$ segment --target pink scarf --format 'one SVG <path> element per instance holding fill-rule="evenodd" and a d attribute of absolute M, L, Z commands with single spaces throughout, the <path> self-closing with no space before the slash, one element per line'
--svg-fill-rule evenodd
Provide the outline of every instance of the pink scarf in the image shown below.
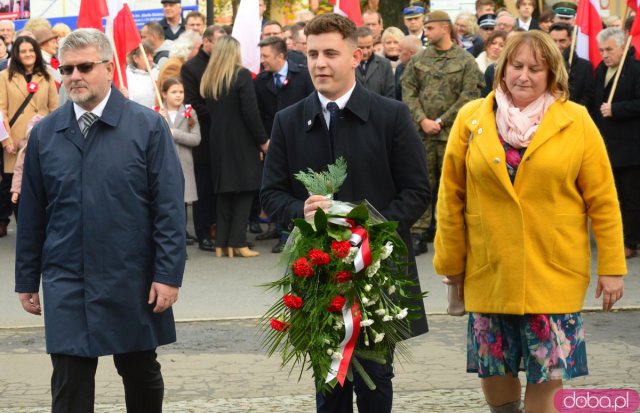
<path fill-rule="evenodd" d="M 499 134 L 505 142 L 515 148 L 521 148 L 528 147 L 543 117 L 547 110 L 555 101 L 556 97 L 546 92 L 522 110 L 521 110 L 514 105 L 512 99 L 503 91 L 501 87 L 497 87 L 495 94 L 495 98 L 497 105 L 496 121 Z"/>

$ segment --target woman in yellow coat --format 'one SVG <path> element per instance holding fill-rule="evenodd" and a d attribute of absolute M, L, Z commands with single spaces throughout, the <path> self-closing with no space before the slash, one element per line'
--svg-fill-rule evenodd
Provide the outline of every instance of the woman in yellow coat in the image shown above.
<path fill-rule="evenodd" d="M 525 370 L 527 378 L 526 413 L 554 412 L 553 395 L 562 385 L 562 380 L 588 374 L 581 312 L 590 278 L 590 247 L 588 225 L 589 217 L 598 248 L 598 296 L 603 294 L 603 308 L 608 311 L 623 294 L 623 276 L 626 272 L 620 212 L 611 169 L 602 138 L 584 107 L 568 101 L 567 75 L 561 54 L 548 36 L 540 31 L 521 32 L 510 38 L 497 65 L 495 90 L 484 99 L 471 102 L 460 110 L 450 135 L 445 155 L 438 197 L 434 266 L 438 273 L 447 276 L 444 283 L 457 285 L 469 315 L 467 355 L 467 371 L 478 373 L 491 412 L 522 412 L 518 371 Z"/>
<path fill-rule="evenodd" d="M 26 36 L 17 38 L 12 48 L 11 59 L 8 68 L 0 74 L 0 108 L 5 126 L 9 133 L 9 139 L 2 141 L 3 155 L 2 183 L 0 183 L 0 234 L 5 227 L 11 214 L 11 208 L 9 188 L 19 147 L 23 145 L 27 124 L 36 114 L 45 115 L 57 109 L 58 97 L 56 86 L 53 78 L 46 68 L 37 42 L 31 38 Z M 16 115 L 22 105 L 31 94 L 30 99 L 20 114 Z"/>

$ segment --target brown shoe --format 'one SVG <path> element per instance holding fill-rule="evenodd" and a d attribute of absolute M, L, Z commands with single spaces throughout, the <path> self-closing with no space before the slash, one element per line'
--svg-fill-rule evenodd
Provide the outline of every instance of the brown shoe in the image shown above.
<path fill-rule="evenodd" d="M 632 258 L 637 256 L 638 254 L 637 249 L 633 249 L 628 247 L 625 247 L 625 258 Z"/>
<path fill-rule="evenodd" d="M 9 225 L 5 222 L 3 221 L 1 222 L 0 223 L 0 238 L 3 237 L 5 237 L 7 234 L 7 225 Z"/>

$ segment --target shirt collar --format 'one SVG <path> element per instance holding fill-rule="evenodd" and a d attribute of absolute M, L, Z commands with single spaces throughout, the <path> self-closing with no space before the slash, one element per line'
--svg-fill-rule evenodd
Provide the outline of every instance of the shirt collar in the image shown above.
<path fill-rule="evenodd" d="M 342 96 L 334 101 L 338 106 L 340 110 L 344 109 L 352 94 L 355 88 L 356 84 L 354 80 L 353 86 Z M 331 100 L 326 97 L 319 92 L 318 91 L 318 96 L 324 113 L 327 111 L 326 106 Z"/>
<path fill-rule="evenodd" d="M 288 72 L 288 62 L 285 60 L 284 64 L 281 70 L 276 73 L 281 76 L 284 79 L 286 79 Z"/>
<path fill-rule="evenodd" d="M 90 111 L 98 117 L 101 117 L 109 98 L 111 94 L 111 87 L 106 96 L 95 108 Z M 77 120 L 79 121 L 82 115 L 87 111 L 75 103 L 73 105 Z"/>

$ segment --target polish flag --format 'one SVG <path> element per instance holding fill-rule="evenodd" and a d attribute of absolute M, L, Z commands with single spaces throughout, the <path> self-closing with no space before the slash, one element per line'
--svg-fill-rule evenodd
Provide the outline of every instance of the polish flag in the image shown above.
<path fill-rule="evenodd" d="M 330 4 L 334 5 L 334 12 L 342 15 L 347 17 L 355 23 L 357 27 L 363 26 L 360 4 L 359 0 L 329 0 Z"/>
<path fill-rule="evenodd" d="M 579 0 L 577 9 L 576 24 L 578 28 L 577 32 L 576 51 L 579 57 L 589 60 L 595 69 L 602 60 L 599 50 L 596 37 L 603 28 L 600 16 L 600 6 L 598 0 Z"/>
<path fill-rule="evenodd" d="M 109 11 L 105 0 L 81 0 L 77 22 L 77 28 L 94 28 L 104 32 L 104 28 L 102 22 L 103 17 L 109 16 Z"/>
<path fill-rule="evenodd" d="M 637 12 L 640 1 L 636 0 L 627 0 L 627 6 L 635 12 Z"/>
<path fill-rule="evenodd" d="M 126 69 L 126 57 L 128 53 L 138 48 L 142 41 L 134 19 L 127 3 L 122 0 L 108 0 L 108 5 L 109 15 L 107 19 L 107 27 L 106 34 L 113 42 L 114 50 L 117 54 L 117 58 L 113 64 L 119 64 L 122 77 L 122 84 L 127 88 Z M 114 84 L 119 87 L 121 83 L 118 69 L 114 74 Z"/>
<path fill-rule="evenodd" d="M 243 66 L 249 70 L 255 75 L 260 72 L 260 51 L 258 45 L 260 41 L 261 31 L 261 22 L 259 14 L 259 0 L 241 0 L 237 12 L 232 32 L 232 36 L 240 42 L 242 61 Z"/>
<path fill-rule="evenodd" d="M 635 2 L 637 1 L 635 11 L 636 9 L 636 14 L 634 20 L 634 22 L 630 30 L 629 34 L 632 38 L 631 43 L 635 49 L 635 58 L 640 60 L 640 19 L 638 11 L 638 6 L 640 6 L 640 0 L 633 0 Z"/>

